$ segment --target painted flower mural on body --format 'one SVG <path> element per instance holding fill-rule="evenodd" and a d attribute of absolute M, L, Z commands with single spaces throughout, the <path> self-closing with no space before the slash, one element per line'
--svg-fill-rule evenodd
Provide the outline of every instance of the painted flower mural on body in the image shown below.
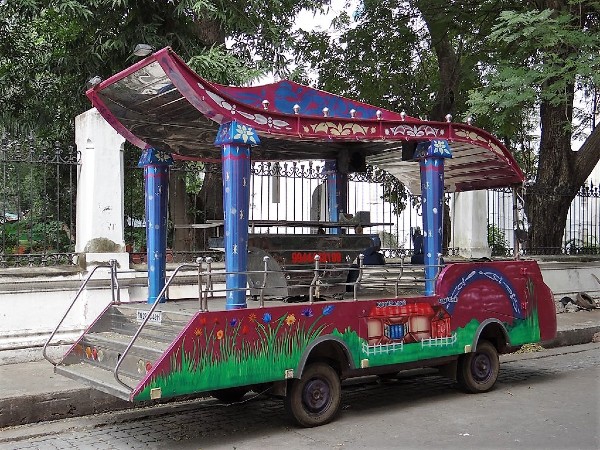
<path fill-rule="evenodd" d="M 304 308 L 301 313 L 302 315 L 303 316 L 308 318 L 313 316 L 313 312 L 312 308 Z"/>
<path fill-rule="evenodd" d="M 255 384 L 283 379 L 287 369 L 297 367 L 308 346 L 315 340 L 327 334 L 336 334 L 332 313 L 337 312 L 335 304 L 291 307 L 289 308 L 273 308 L 240 316 L 238 312 L 234 314 L 209 314 L 205 317 L 199 317 L 186 334 L 180 348 L 171 354 L 168 369 L 152 379 L 140 394 L 139 400 L 149 398 L 149 390 L 155 387 L 161 387 L 164 395 L 177 395 L 193 392 L 226 388 L 241 384 Z"/>
<path fill-rule="evenodd" d="M 326 316 L 332 313 L 335 307 L 333 306 L 335 305 L 328 305 L 323 308 L 323 315 Z"/>
<path fill-rule="evenodd" d="M 295 315 L 293 314 L 291 314 L 287 316 L 285 320 L 286 324 L 289 326 L 293 325 L 296 321 Z"/>

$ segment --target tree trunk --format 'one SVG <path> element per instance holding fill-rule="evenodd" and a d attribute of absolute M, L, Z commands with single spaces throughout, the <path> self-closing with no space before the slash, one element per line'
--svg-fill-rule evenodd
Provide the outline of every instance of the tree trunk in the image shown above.
<path fill-rule="evenodd" d="M 175 169 L 170 171 L 169 184 L 169 205 L 170 219 L 174 225 L 188 225 L 193 222 L 193 218 L 188 214 L 188 200 L 186 192 L 185 177 L 185 171 L 176 169 L 179 163 L 176 162 L 172 169 Z M 174 228 L 173 233 L 173 240 L 172 249 L 175 251 L 191 251 L 192 247 L 193 235 L 190 228 Z"/>
<path fill-rule="evenodd" d="M 172 171 L 173 186 L 171 189 L 172 195 L 169 203 L 173 203 L 171 215 L 174 223 L 189 224 L 195 222 L 204 223 L 208 220 L 223 220 L 222 201 L 222 178 L 221 173 L 207 173 L 199 193 L 196 198 L 191 200 L 200 212 L 199 217 L 195 217 L 187 212 L 188 195 L 185 190 L 185 175 L 182 171 L 178 176 Z M 184 250 L 188 251 L 206 249 L 210 233 L 205 230 L 179 229 L 174 229 L 173 250 Z M 198 18 L 197 23 L 197 31 L 199 39 L 207 48 L 217 44 L 224 44 L 226 37 L 220 22 L 212 18 Z M 177 213 L 177 221 L 175 215 Z"/>
<path fill-rule="evenodd" d="M 528 242 L 531 250 L 560 252 L 568 212 L 571 204 L 578 191 L 600 159 L 600 127 L 594 129 L 579 150 L 575 152 L 571 150 L 573 108 L 575 81 L 573 76 L 571 80 L 567 80 L 564 97 L 557 102 L 545 99 L 545 86 L 542 86 L 542 101 L 540 106 L 541 134 L 538 169 L 535 185 L 526 192 L 525 209 L 530 224 Z M 546 0 L 535 3 L 539 9 L 564 10 L 571 7 L 569 2 L 562 0 Z M 565 61 L 567 55 L 576 53 L 578 49 L 563 46 L 556 51 L 565 55 Z M 574 18 L 573 26 L 580 26 L 579 22 Z M 557 80 L 549 80 L 549 84 Z"/>
<path fill-rule="evenodd" d="M 445 121 L 445 115 L 454 113 L 455 107 L 455 93 L 457 93 L 461 80 L 461 76 L 460 59 L 453 48 L 449 32 L 449 28 L 451 25 L 445 17 L 440 19 L 439 13 L 430 7 L 429 2 L 423 3 L 425 4 L 418 6 L 425 21 L 431 37 L 431 44 L 436 54 L 438 64 L 439 76 L 439 85 L 436 93 L 435 100 L 430 112 L 429 120 Z"/>
<path fill-rule="evenodd" d="M 576 153 L 571 150 L 571 135 L 570 126 L 572 122 L 574 83 L 570 82 L 567 86 L 566 94 L 562 101 L 556 102 L 542 100 L 540 107 L 541 131 L 539 159 L 536 181 L 534 185 L 526 191 L 525 206 L 528 219 L 530 225 L 528 239 L 530 248 L 535 251 L 541 251 L 555 253 L 560 251 L 567 216 L 570 205 L 581 184 L 575 172 Z"/>
<path fill-rule="evenodd" d="M 203 223 L 209 220 L 224 220 L 223 205 L 223 189 L 222 172 L 207 170 L 201 189 L 196 198 L 196 205 L 202 216 L 200 219 Z M 198 249 L 208 249 L 208 238 L 215 235 L 200 229 L 196 236 L 196 241 Z"/>

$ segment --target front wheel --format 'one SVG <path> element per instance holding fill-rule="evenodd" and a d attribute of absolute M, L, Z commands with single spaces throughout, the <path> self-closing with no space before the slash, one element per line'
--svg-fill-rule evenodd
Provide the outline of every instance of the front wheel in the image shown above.
<path fill-rule="evenodd" d="M 324 363 L 313 363 L 306 368 L 300 379 L 292 380 L 285 398 L 285 409 L 295 422 L 304 427 L 312 427 L 322 425 L 331 421 L 338 412 L 341 402 L 341 384 L 339 376 L 332 367 Z"/>
<path fill-rule="evenodd" d="M 463 355 L 459 358 L 457 372 L 457 380 L 461 388 L 468 393 L 479 393 L 486 392 L 493 388 L 498 376 L 499 370 L 499 360 L 496 348 L 488 341 L 480 341 L 475 352 Z"/>

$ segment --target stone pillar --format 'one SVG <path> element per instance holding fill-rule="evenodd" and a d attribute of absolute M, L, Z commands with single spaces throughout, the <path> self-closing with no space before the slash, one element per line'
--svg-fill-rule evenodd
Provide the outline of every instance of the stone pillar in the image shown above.
<path fill-rule="evenodd" d="M 148 277 L 148 303 L 162 302 L 166 301 L 166 296 L 158 298 L 161 291 L 165 287 L 166 269 L 167 227 L 169 185 L 169 166 L 173 164 L 173 160 L 170 154 L 152 148 L 144 149 L 137 166 L 144 168 L 145 194 L 146 235 L 147 245 Z"/>
<path fill-rule="evenodd" d="M 454 203 L 452 211 L 453 247 L 458 248 L 459 255 L 466 258 L 479 258 L 491 256 L 491 250 L 488 244 L 487 235 L 488 213 L 488 200 L 487 191 L 481 190 L 479 191 L 460 192 L 454 194 Z"/>
<path fill-rule="evenodd" d="M 123 152 L 124 139 L 103 119 L 96 109 L 90 109 L 75 118 L 75 137 L 77 148 L 81 156 L 81 162 L 78 173 L 76 212 L 76 238 L 75 251 L 79 253 L 79 263 L 84 267 L 95 262 L 106 262 L 112 259 L 116 259 L 121 269 L 129 269 L 129 255 L 125 252 L 124 233 Z"/>
<path fill-rule="evenodd" d="M 420 163 L 421 188 L 422 192 L 423 228 L 425 276 L 426 280 L 425 289 L 425 295 L 434 295 L 436 279 L 440 264 L 440 257 L 442 250 L 442 228 L 444 204 L 444 158 L 451 158 L 451 150 L 446 140 L 434 140 L 433 141 L 420 143 L 417 147 L 415 157 Z"/>
<path fill-rule="evenodd" d="M 253 128 L 233 121 L 221 125 L 214 144 L 222 146 L 223 194 L 224 222 L 225 234 L 224 238 L 225 248 L 226 287 L 227 291 L 226 306 L 227 310 L 247 308 L 246 297 L 248 261 L 248 226 L 250 187 L 250 145 L 258 145 L 260 141 Z"/>

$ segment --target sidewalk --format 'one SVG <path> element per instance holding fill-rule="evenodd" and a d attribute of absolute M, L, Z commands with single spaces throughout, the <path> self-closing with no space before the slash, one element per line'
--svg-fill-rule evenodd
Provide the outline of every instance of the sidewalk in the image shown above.
<path fill-rule="evenodd" d="M 0 431 L 4 427 L 92 414 L 102 412 L 132 408 L 132 404 L 87 387 L 85 384 L 74 381 L 53 373 L 53 367 L 48 361 L 44 361 L 4 365 L 0 365 Z M 591 342 L 594 333 L 600 332 L 600 309 L 591 311 L 557 314 L 558 329 L 557 338 L 543 346 L 547 348 L 587 343 Z"/>

